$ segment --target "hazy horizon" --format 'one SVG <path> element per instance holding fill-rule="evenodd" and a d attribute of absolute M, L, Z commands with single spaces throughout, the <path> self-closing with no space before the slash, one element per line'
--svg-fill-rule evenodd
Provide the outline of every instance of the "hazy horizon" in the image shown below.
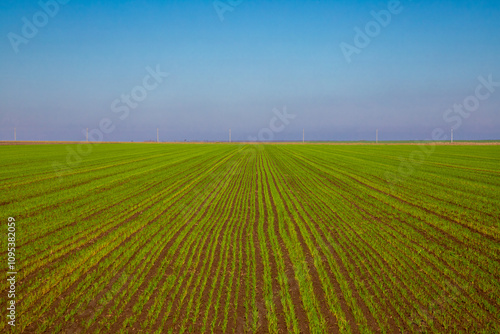
<path fill-rule="evenodd" d="M 375 130 L 379 128 L 379 140 L 430 140 L 434 131 L 441 128 L 447 136 L 453 126 L 455 140 L 500 140 L 500 3 L 496 1 L 447 1 L 441 2 L 409 1 L 304 2 L 265 1 L 119 2 L 43 0 L 39 1 L 4 1 L 0 6 L 0 27 L 3 37 L 0 47 L 1 74 L 0 79 L 0 140 L 13 140 L 15 127 L 18 140 L 85 140 L 85 129 L 101 131 L 103 141 L 135 141 L 156 140 L 156 128 L 160 129 L 160 141 L 226 141 L 231 128 L 233 141 L 264 140 L 301 141 L 303 128 L 306 140 L 375 141 Z"/>

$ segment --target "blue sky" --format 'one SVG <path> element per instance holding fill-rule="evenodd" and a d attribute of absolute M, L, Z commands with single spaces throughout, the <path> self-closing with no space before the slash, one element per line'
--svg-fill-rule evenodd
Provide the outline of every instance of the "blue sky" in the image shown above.
<path fill-rule="evenodd" d="M 84 140 L 83 129 L 98 129 L 103 118 L 112 121 L 113 130 L 103 134 L 103 141 L 156 139 L 156 128 L 160 128 L 160 141 L 226 140 L 231 127 L 233 140 L 247 140 L 270 128 L 276 109 L 296 116 L 271 134 L 274 140 L 301 140 L 303 128 L 308 140 L 373 140 L 378 127 L 381 140 L 428 139 L 435 128 L 449 129 L 455 125 L 455 139 L 500 139 L 500 86 L 496 89 L 467 117 L 445 112 L 475 94 L 481 76 L 500 83 L 500 1 L 400 1 L 398 14 L 391 14 L 391 22 L 370 37 L 370 43 L 347 60 L 340 46 L 343 42 L 355 47 L 355 27 L 365 32 L 366 25 L 375 20 L 371 13 L 389 10 L 389 1 L 247 1 L 217 2 L 220 8 L 226 8 L 222 22 L 212 1 L 69 1 L 59 1 L 53 16 L 45 15 L 39 1 L 5 0 L 0 4 L 0 140 L 11 140 L 16 126 L 18 140 Z M 169 75 L 131 108 L 124 119 L 110 107 L 117 98 L 123 108 L 122 94 L 144 92 L 143 81 L 149 70 L 158 68 Z M 23 25 L 38 20 L 38 32 L 27 39 L 23 34 Z M 52 9 L 55 0 L 41 0 Z M 13 43 L 14 36 L 24 39 L 23 43 Z"/>

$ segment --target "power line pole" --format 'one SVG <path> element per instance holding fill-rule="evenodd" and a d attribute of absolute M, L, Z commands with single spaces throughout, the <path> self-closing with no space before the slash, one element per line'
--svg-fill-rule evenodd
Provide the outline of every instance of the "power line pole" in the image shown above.
<path fill-rule="evenodd" d="M 16 128 L 14 128 L 14 141 L 17 141 L 16 136 Z"/>
<path fill-rule="evenodd" d="M 376 129 L 376 142 L 378 145 L 378 129 Z"/>
<path fill-rule="evenodd" d="M 304 132 L 305 132 L 303 128 L 303 143 L 305 143 L 305 137 Z"/>
<path fill-rule="evenodd" d="M 88 142 L 88 127 L 86 130 L 86 142 Z"/>
<path fill-rule="evenodd" d="M 229 141 L 231 144 L 231 129 L 229 129 Z"/>
<path fill-rule="evenodd" d="M 159 130 L 157 127 L 157 143 L 159 143 Z"/>
<path fill-rule="evenodd" d="M 453 127 L 451 130 L 451 143 L 453 143 Z"/>

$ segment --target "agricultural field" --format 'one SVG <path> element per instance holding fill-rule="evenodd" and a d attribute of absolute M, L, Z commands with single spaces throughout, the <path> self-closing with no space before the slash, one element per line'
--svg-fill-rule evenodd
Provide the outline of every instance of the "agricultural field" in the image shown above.
<path fill-rule="evenodd" d="M 2 253 L 7 254 L 7 217 L 16 218 L 16 327 L 8 326 L 4 312 L 0 332 L 33 333 L 284 333 L 500 333 L 500 146 L 434 145 L 248 145 L 236 144 L 111 144 L 63 145 L 36 145 L 0 146 L 0 202 L 2 225 Z M 8 281 L 0 280 L 0 305 L 6 310 Z"/>

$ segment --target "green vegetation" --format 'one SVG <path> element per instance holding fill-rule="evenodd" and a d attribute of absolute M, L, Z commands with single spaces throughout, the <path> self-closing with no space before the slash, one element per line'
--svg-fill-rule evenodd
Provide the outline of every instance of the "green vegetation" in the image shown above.
<path fill-rule="evenodd" d="M 500 145 L 434 146 L 433 151 L 421 151 L 419 145 L 92 144 L 93 152 L 57 174 L 52 164 L 65 165 L 69 146 L 76 151 L 77 145 L 20 145 L 0 146 L 0 206 L 4 223 L 9 216 L 16 217 L 16 262 L 18 271 L 16 328 L 0 323 L 0 331 L 120 333 L 267 332 L 500 332 Z M 7 305 L 7 281 L 0 281 L 0 305 Z M 411 157 L 422 157 L 414 152 L 431 152 L 411 164 L 411 171 L 400 166 Z M 2 249 L 6 250 L 6 238 L 2 238 Z"/>

